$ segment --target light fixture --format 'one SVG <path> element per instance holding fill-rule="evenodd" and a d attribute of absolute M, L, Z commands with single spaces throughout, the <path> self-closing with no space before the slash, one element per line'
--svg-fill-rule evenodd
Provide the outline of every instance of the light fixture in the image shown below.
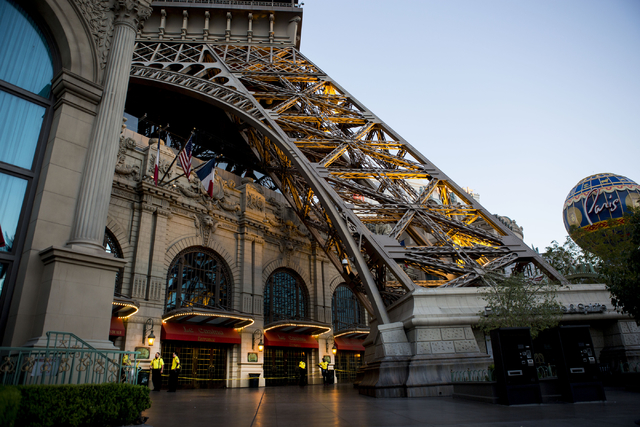
<path fill-rule="evenodd" d="M 153 320 L 150 318 L 148 318 L 145 323 L 143 327 L 143 332 L 142 341 L 144 345 L 145 343 L 145 339 L 147 339 L 147 342 L 149 346 L 153 346 L 156 337 L 155 336 L 153 332 Z M 148 338 L 147 335 L 147 331 L 149 331 Z"/>
<path fill-rule="evenodd" d="M 255 349 L 255 344 L 257 339 L 258 341 L 258 349 L 261 353 L 262 352 L 264 348 L 263 339 L 263 332 L 261 329 L 257 329 L 253 332 L 252 341 L 252 349 Z"/>
<path fill-rule="evenodd" d="M 334 342 L 332 349 L 332 353 L 335 355 L 337 352 L 337 348 Z"/>

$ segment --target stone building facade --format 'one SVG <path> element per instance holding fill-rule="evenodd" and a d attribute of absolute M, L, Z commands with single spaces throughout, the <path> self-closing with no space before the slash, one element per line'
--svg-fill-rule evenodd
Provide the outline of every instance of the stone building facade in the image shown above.
<path fill-rule="evenodd" d="M 243 178 L 221 169 L 216 170 L 212 198 L 208 195 L 195 174 L 188 180 L 183 176 L 166 186 L 156 186 L 153 181 L 158 142 L 160 145 L 160 171 L 167 176 L 165 182 L 182 174 L 174 149 L 165 146 L 163 140 L 153 139 L 125 130 L 121 136 L 118 163 L 115 171 L 106 230 L 115 238 L 126 264 L 123 270 L 121 293 L 140 303 L 139 311 L 125 319 L 126 336 L 113 341 L 124 350 L 142 346 L 145 323 L 151 317 L 156 333 L 162 329 L 163 316 L 167 312 L 168 282 L 170 267 L 181 253 L 209 249 L 219 256 L 228 269 L 231 283 L 229 314 L 242 313 L 255 322 L 241 330 L 242 343 L 229 349 L 228 386 L 235 386 L 237 378 L 247 378 L 247 373 L 262 373 L 263 354 L 252 341 L 254 331 L 264 329 L 264 289 L 275 271 L 287 271 L 300 278 L 308 294 L 307 315 L 290 319 L 303 324 L 308 321 L 329 327 L 332 322 L 331 300 L 337 286 L 342 283 L 341 277 L 314 243 L 281 194 L 254 183 L 252 178 Z M 323 356 L 333 356 L 325 341 L 332 334 L 326 333 L 317 337 L 318 347 L 311 351 L 312 378 L 318 379 L 316 365 Z M 257 362 L 247 362 L 249 353 L 259 353 Z M 161 339 L 150 348 L 152 354 L 161 349 Z M 194 164 L 202 164 L 194 158 Z"/>
<path fill-rule="evenodd" d="M 248 374 L 270 375 L 295 358 L 306 357 L 312 382 L 320 380 L 315 364 L 328 355 L 335 362 L 331 349 L 336 342 L 356 358 L 363 347 L 356 340 L 366 337 L 364 360 L 385 362 L 403 372 L 392 385 L 416 390 L 411 395 L 449 394 L 449 371 L 470 366 L 486 367 L 491 362 L 485 338 L 474 329 L 484 305 L 477 288 L 419 288 L 386 307 L 391 322 L 382 326 L 367 320 L 352 297 L 339 297 L 343 277 L 293 214 L 281 194 L 231 172 L 217 170 L 211 197 L 207 195 L 193 175 L 189 183 L 173 161 L 177 150 L 122 127 L 125 104 L 138 93 L 130 80 L 132 64 L 143 63 L 145 68 L 166 67 L 168 77 L 173 67 L 185 67 L 170 61 L 134 58 L 134 46 L 147 40 L 200 40 L 221 45 L 232 43 L 292 49 L 299 46 L 302 10 L 296 1 L 280 2 L 216 1 L 194 3 L 138 0 L 0 0 L 0 17 L 15 25 L 0 25 L 1 34 L 15 50 L 0 49 L 0 128 L 26 131 L 22 133 L 1 132 L 0 159 L 0 194 L 6 202 L 0 212 L 0 223 L 7 242 L 0 252 L 0 328 L 3 346 L 44 346 L 48 330 L 72 332 L 97 348 L 147 349 L 151 354 L 189 342 L 191 354 L 206 354 L 203 368 L 227 387 L 248 386 Z M 589 323 L 599 356 L 607 361 L 640 359 L 640 332 L 632 320 L 612 310 L 603 285 L 572 285 L 559 290 L 560 298 L 567 308 L 566 324 Z M 207 283 L 206 291 L 185 284 L 184 267 L 196 256 L 216 265 L 216 275 L 196 283 Z M 225 84 L 231 77 L 204 60 L 190 71 Z M 350 336 L 340 343 L 340 328 L 331 328 L 340 303 L 347 314 L 341 323 Z M 159 145 L 159 172 L 167 177 L 159 187 L 152 180 Z M 151 329 L 157 338 L 153 346 L 143 345 Z M 195 277 L 213 270 L 190 268 Z M 34 40 L 30 45 L 19 45 L 20 40 Z M 192 356 L 192 372 L 199 372 Z M 281 308 L 275 298 L 285 298 Z M 264 339 L 264 352 L 257 348 Z"/>

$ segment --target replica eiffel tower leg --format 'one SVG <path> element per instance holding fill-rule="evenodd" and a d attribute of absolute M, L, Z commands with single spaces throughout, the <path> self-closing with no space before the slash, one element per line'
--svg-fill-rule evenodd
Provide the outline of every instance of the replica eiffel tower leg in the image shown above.
<path fill-rule="evenodd" d="M 522 270 L 528 265 L 557 283 L 565 280 L 511 231 L 426 158 L 292 46 L 258 46 L 249 44 L 137 41 L 130 81 L 139 84 L 155 85 L 202 99 L 225 110 L 236 124 L 274 186 L 281 192 L 373 318 L 366 355 L 369 367 L 360 391 L 377 396 L 434 395 L 451 392 L 440 384 L 450 382 L 449 369 L 485 367 L 489 359 L 481 354 L 469 325 L 474 314 L 444 310 L 452 306 L 451 298 L 456 294 L 478 299 L 475 290 L 446 289 L 479 286 L 486 272 L 500 272 L 510 269 Z M 197 76 L 176 71 L 176 64 L 215 67 L 215 72 L 202 71 Z"/>

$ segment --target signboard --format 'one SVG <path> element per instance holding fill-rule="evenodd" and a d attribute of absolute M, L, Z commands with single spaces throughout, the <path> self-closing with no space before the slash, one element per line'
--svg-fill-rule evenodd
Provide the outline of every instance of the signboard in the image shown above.
<path fill-rule="evenodd" d="M 317 340 L 310 335 L 305 335 L 268 331 L 264 333 L 265 343 L 264 341 L 265 346 L 289 347 L 300 348 L 319 348 Z"/>
<path fill-rule="evenodd" d="M 123 322 L 123 320 L 116 317 L 112 317 L 110 327 L 109 336 L 114 336 L 118 337 L 121 336 L 125 336 L 125 328 Z"/>
<path fill-rule="evenodd" d="M 162 324 L 161 340 L 172 340 L 198 342 L 222 343 L 231 344 L 241 344 L 241 339 L 240 334 L 234 329 L 184 323 L 166 323 Z"/>
<path fill-rule="evenodd" d="M 365 350 L 363 345 L 364 339 L 347 338 L 341 337 L 335 337 L 335 344 L 338 350 L 342 351 L 346 350 L 364 352 Z"/>

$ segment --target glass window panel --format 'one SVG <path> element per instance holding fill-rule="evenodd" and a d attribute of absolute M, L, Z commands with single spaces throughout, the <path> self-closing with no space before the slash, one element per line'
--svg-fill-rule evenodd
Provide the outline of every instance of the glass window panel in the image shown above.
<path fill-rule="evenodd" d="M 4 92 L 0 91 L 0 160 L 26 169 L 31 169 L 40 131 L 45 113 L 45 108 L 37 105 Z"/>
<path fill-rule="evenodd" d="M 204 248 L 192 248 L 184 251 L 177 256 L 171 264 L 168 275 L 167 296 L 165 310 L 169 311 L 181 307 L 197 306 L 211 308 L 232 309 L 232 296 L 230 290 L 230 273 L 226 265 L 214 252 Z M 216 299 L 216 292 L 219 297 Z"/>
<path fill-rule="evenodd" d="M 43 36 L 33 21 L 15 4 L 6 0 L 0 0 L 0 43 L 0 79 L 42 96 L 48 99 L 51 86 L 51 80 L 53 76 L 53 66 L 50 52 Z"/>
<path fill-rule="evenodd" d="M 0 247 L 0 251 L 9 252 L 12 250 L 16 236 L 16 231 L 22 208 L 27 185 L 27 180 L 14 177 L 4 174 L 0 174 L 0 199 L 3 203 L 0 203 L 0 225 L 5 243 L 4 247 Z"/>
<path fill-rule="evenodd" d="M 4 263 L 0 263 L 0 295 L 2 295 L 2 292 L 4 288 L 4 284 L 6 275 L 9 265 L 9 264 Z"/>

